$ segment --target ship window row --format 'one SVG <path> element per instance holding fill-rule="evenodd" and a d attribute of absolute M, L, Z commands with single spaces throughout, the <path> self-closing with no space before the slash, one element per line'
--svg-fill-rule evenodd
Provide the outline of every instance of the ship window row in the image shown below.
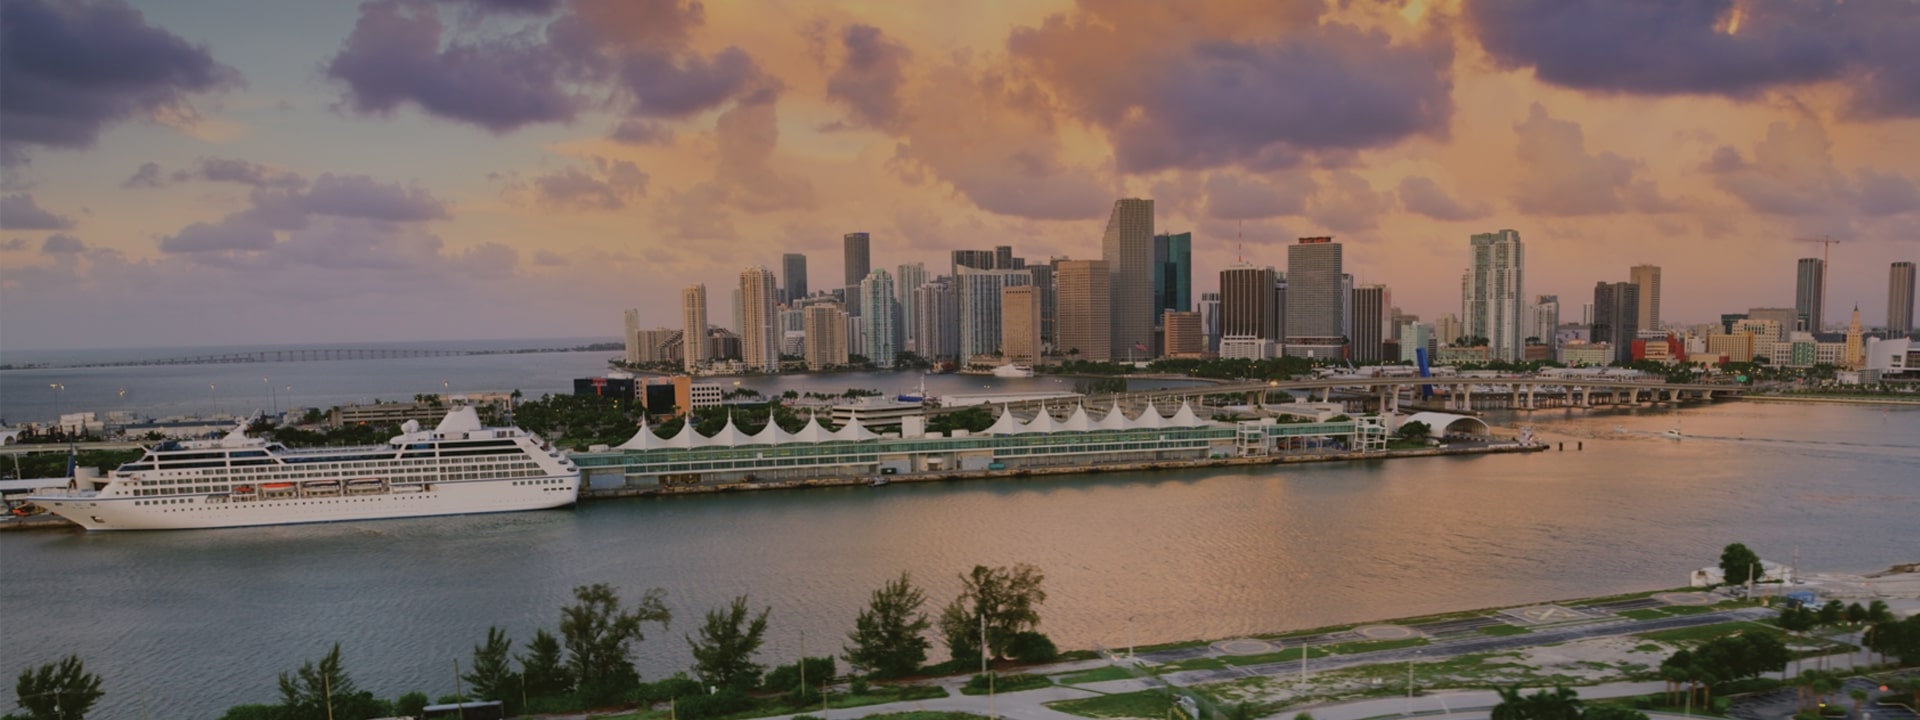
<path fill-rule="evenodd" d="M 517 486 L 546 485 L 558 484 L 563 481 L 559 479 L 543 479 L 539 480 L 525 480 L 512 483 Z"/>

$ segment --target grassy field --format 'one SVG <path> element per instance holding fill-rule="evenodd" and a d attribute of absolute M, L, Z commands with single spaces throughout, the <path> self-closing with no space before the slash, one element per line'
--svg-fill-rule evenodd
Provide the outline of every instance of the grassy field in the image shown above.
<path fill-rule="evenodd" d="M 1055 676 L 1055 682 L 1062 684 L 1078 684 L 1127 679 L 1134 676 L 1128 669 L 1118 666 L 1107 666 L 1070 674 Z"/>
<path fill-rule="evenodd" d="M 1090 698 L 1056 701 L 1044 704 L 1050 709 L 1090 718 L 1140 718 L 1151 720 L 1166 717 L 1174 704 L 1172 696 L 1167 691 L 1149 690 L 1127 693 L 1113 694 Z"/>

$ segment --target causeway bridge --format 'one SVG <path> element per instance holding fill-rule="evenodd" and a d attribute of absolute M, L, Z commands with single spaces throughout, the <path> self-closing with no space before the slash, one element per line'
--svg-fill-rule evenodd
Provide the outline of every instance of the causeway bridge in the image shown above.
<path fill-rule="evenodd" d="M 1120 403 L 1132 408 L 1143 407 L 1149 401 L 1161 401 L 1162 408 L 1185 399 L 1219 395 L 1244 396 L 1251 402 L 1264 399 L 1272 391 L 1283 391 L 1310 402 L 1343 402 L 1358 409 L 1400 411 L 1401 405 L 1419 405 L 1423 409 L 1458 410 L 1580 408 L 1647 403 L 1701 403 L 1741 397 L 1749 388 L 1743 385 L 1708 383 L 1670 383 L 1658 380 L 1519 376 L 1511 377 L 1344 377 L 1273 381 L 1241 381 L 1201 386 L 1139 391 L 1108 397 L 1088 398 L 1090 405 L 1103 406 Z M 1064 401 L 1055 399 L 995 403 L 1026 411 L 1063 405 Z M 967 407 L 940 408 L 933 413 L 960 412 Z M 1432 388 L 1432 396 L 1421 397 L 1421 386 Z"/>

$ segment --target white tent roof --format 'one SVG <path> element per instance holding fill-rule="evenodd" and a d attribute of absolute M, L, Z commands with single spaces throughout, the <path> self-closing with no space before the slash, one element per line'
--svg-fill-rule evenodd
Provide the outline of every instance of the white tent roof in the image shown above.
<path fill-rule="evenodd" d="M 698 441 L 703 438 L 695 430 L 691 418 L 687 418 L 680 431 L 672 438 L 665 440 L 665 447 L 688 449 L 701 446 Z"/>
<path fill-rule="evenodd" d="M 1043 405 L 1033 418 L 1023 425 L 1022 432 L 1044 433 L 1053 432 L 1058 429 L 1058 423 Z"/>
<path fill-rule="evenodd" d="M 1167 425 L 1167 420 L 1163 417 L 1151 400 L 1139 416 L 1134 419 L 1133 427 L 1144 429 L 1160 429 Z"/>
<path fill-rule="evenodd" d="M 992 426 L 985 430 L 982 434 L 1001 435 L 1012 435 L 1021 433 L 1022 429 L 1017 423 L 1009 408 L 1003 404 L 1002 412 Z"/>
<path fill-rule="evenodd" d="M 793 442 L 816 443 L 823 442 L 834 439 L 834 435 L 821 426 L 816 415 L 810 415 L 807 423 L 799 430 L 789 436 L 789 440 Z"/>
<path fill-rule="evenodd" d="M 471 406 L 457 406 L 450 410 L 436 428 L 434 432 L 443 433 L 455 433 L 481 430 L 483 426 L 475 408 Z"/>
<path fill-rule="evenodd" d="M 792 435 L 784 431 L 770 415 L 766 426 L 758 432 L 746 437 L 746 444 L 757 444 L 778 445 L 792 440 Z"/>
<path fill-rule="evenodd" d="M 637 431 L 631 439 L 615 447 L 616 450 L 629 450 L 642 451 L 668 447 L 667 443 L 654 434 L 643 418 Z"/>
<path fill-rule="evenodd" d="M 1130 424 L 1124 412 L 1117 402 L 1104 416 L 1093 424 L 1093 430 L 1129 430 Z"/>
<path fill-rule="evenodd" d="M 696 439 L 696 446 L 703 447 L 731 447 L 746 444 L 747 436 L 738 429 L 729 415 L 724 426 L 712 436 Z"/>
<path fill-rule="evenodd" d="M 1179 410 L 1169 419 L 1167 424 L 1172 427 L 1200 427 L 1209 424 L 1207 420 L 1198 417 L 1193 410 L 1190 401 L 1183 401 Z"/>
<path fill-rule="evenodd" d="M 857 417 L 853 417 L 839 430 L 832 434 L 833 439 L 843 441 L 858 441 L 876 439 L 878 435 L 864 428 Z"/>
<path fill-rule="evenodd" d="M 1084 432 L 1092 429 L 1092 422 L 1088 415 L 1084 406 L 1077 404 L 1068 418 L 1060 423 L 1058 430 L 1063 431 Z"/>

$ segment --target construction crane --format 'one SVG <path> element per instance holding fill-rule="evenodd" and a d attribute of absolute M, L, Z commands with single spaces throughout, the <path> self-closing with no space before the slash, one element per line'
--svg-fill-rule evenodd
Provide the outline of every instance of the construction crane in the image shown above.
<path fill-rule="evenodd" d="M 1844 241 L 1835 239 L 1830 236 L 1820 236 L 1818 237 L 1810 237 L 1796 238 L 1794 242 L 1815 242 L 1823 244 L 1823 254 L 1822 261 L 1824 266 L 1830 260 L 1830 246 Z"/>

